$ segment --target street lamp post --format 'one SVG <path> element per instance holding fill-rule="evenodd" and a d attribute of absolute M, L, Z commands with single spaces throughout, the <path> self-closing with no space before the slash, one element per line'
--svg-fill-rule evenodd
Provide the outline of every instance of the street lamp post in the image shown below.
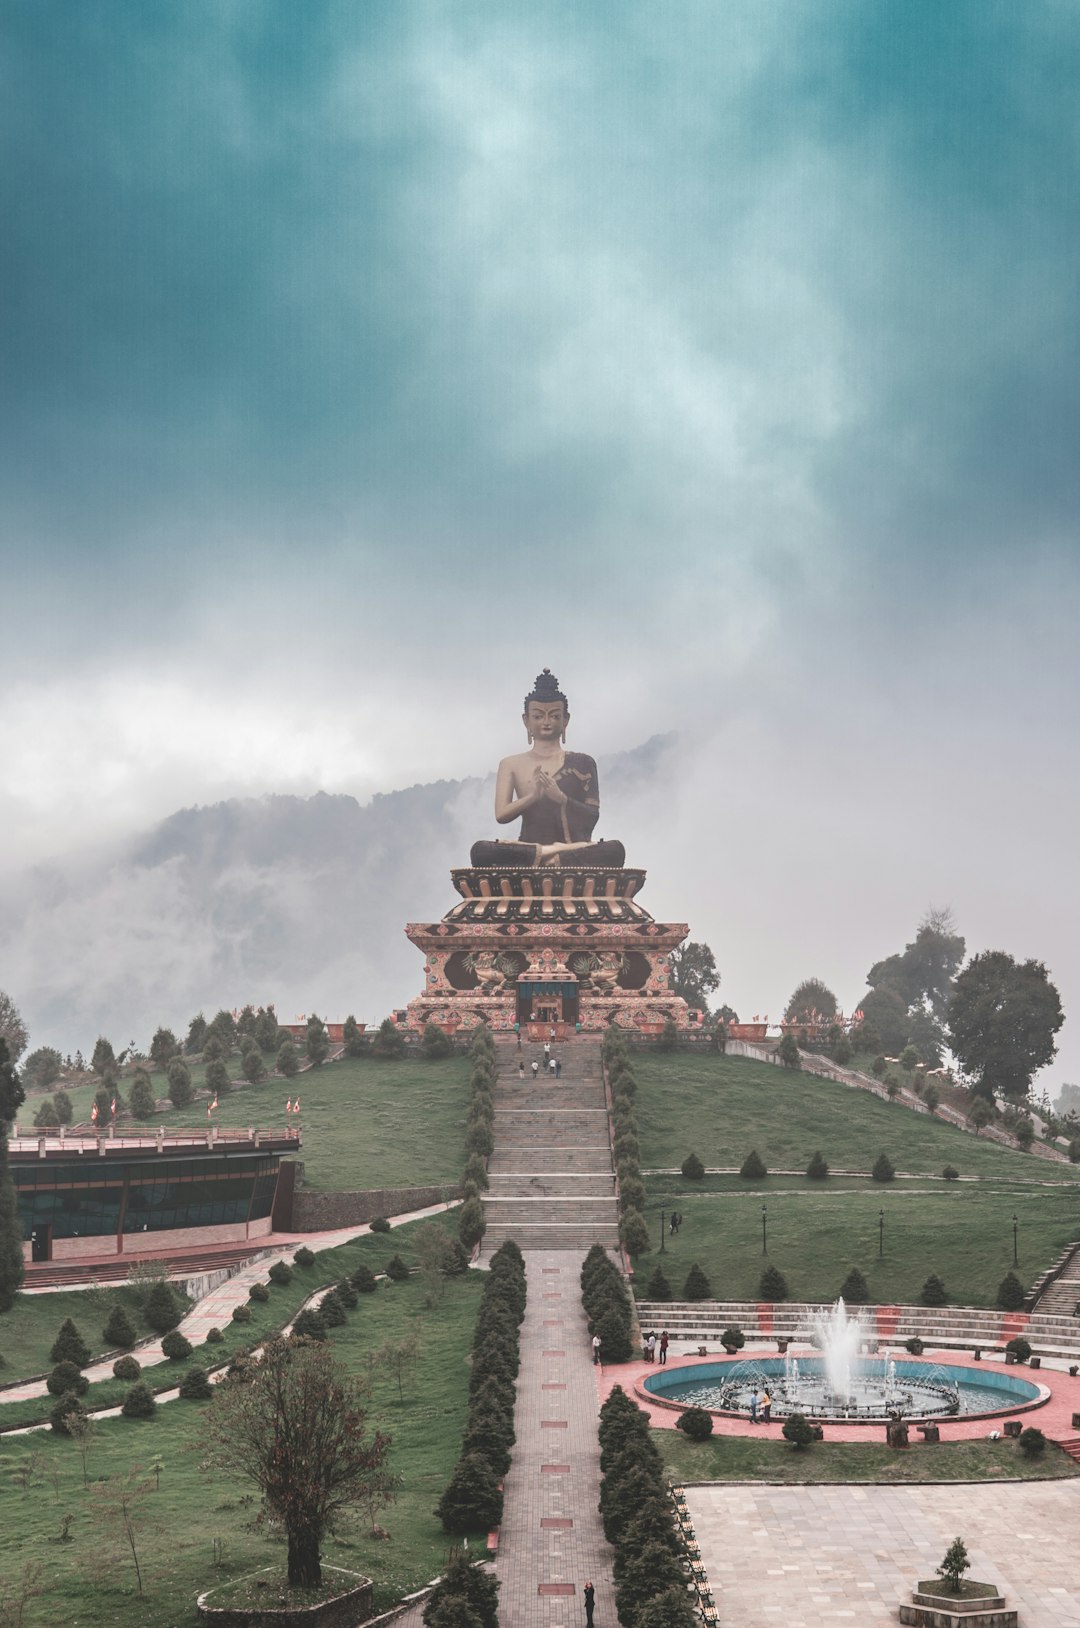
<path fill-rule="evenodd" d="M 761 1208 L 762 1234 L 762 1250 L 763 1254 L 767 1255 L 767 1209 L 764 1203 Z"/>
<path fill-rule="evenodd" d="M 1015 1213 L 1012 1218 L 1013 1230 L 1013 1263 L 1014 1267 L 1018 1265 L 1018 1219 Z"/>
<path fill-rule="evenodd" d="M 661 1216 L 661 1228 L 660 1253 L 666 1253 L 665 1239 L 666 1223 L 666 1212 L 662 1209 Z"/>
<path fill-rule="evenodd" d="M 884 1212 L 883 1208 L 879 1210 L 879 1258 L 883 1257 L 883 1246 Z"/>

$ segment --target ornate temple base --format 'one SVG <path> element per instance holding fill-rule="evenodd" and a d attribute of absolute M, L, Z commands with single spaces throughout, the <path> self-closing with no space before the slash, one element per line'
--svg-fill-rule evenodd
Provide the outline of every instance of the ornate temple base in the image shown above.
<path fill-rule="evenodd" d="M 425 956 L 425 990 L 408 1005 L 408 1027 L 421 1029 L 428 1020 L 452 1030 L 487 1023 L 496 1030 L 538 1024 L 600 1031 L 610 1023 L 645 1032 L 658 1032 L 669 1018 L 682 1028 L 688 1024 L 687 1003 L 670 991 L 670 953 L 687 936 L 687 924 L 659 924 L 635 901 L 646 872 L 619 867 L 577 866 L 570 869 L 475 866 L 450 873 L 461 899 L 439 923 L 411 923 L 404 930 Z"/>

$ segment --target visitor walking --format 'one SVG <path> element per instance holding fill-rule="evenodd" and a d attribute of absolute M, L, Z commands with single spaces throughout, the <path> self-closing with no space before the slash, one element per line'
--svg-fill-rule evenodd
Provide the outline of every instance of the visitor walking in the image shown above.
<path fill-rule="evenodd" d="M 594 1365 L 601 1365 L 601 1340 L 597 1332 L 593 1334 L 591 1343 Z"/>
<path fill-rule="evenodd" d="M 763 1422 L 767 1424 L 771 1422 L 771 1408 L 772 1404 L 771 1397 L 766 1388 L 763 1390 L 760 1401 Z"/>
<path fill-rule="evenodd" d="M 545 1064 L 548 1062 L 551 1052 L 551 1048 L 549 1043 L 545 1042 L 543 1052 Z"/>
<path fill-rule="evenodd" d="M 669 1342 L 669 1333 L 665 1328 L 661 1333 L 659 1344 L 659 1361 L 660 1365 L 666 1365 Z"/>
<path fill-rule="evenodd" d="M 585 1610 L 586 1628 L 593 1628 L 595 1595 L 595 1591 L 591 1581 L 587 1581 L 583 1590 L 583 1598 Z"/>
<path fill-rule="evenodd" d="M 759 1394 L 755 1384 L 752 1390 L 749 1403 L 750 1417 L 751 1423 L 757 1424 L 757 1420 L 759 1404 Z"/>
<path fill-rule="evenodd" d="M 647 1346 L 648 1353 L 647 1360 L 651 1363 L 655 1363 L 655 1358 L 657 1343 L 657 1337 L 655 1332 L 651 1332 L 648 1337 Z"/>
<path fill-rule="evenodd" d="M 534 1059 L 532 1060 L 531 1067 L 532 1074 L 534 1081 L 538 1078 L 539 1066 L 538 1060 Z"/>
<path fill-rule="evenodd" d="M 518 1060 L 518 1067 L 519 1079 L 523 1081 L 525 1078 L 525 1068 L 523 1057 Z"/>
<path fill-rule="evenodd" d="M 555 1064 L 555 1072 L 557 1080 L 561 1080 L 561 1076 L 562 1066 L 561 1059 L 556 1059 Z"/>
<path fill-rule="evenodd" d="M 551 1077 L 555 1077 L 556 1073 L 556 1062 L 553 1056 L 548 1061 L 548 1072 Z"/>

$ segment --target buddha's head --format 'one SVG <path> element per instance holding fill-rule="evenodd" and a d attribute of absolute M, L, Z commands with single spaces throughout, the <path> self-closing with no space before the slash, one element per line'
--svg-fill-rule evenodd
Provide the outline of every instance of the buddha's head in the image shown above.
<path fill-rule="evenodd" d="M 546 667 L 536 680 L 532 692 L 525 697 L 523 719 L 530 744 L 533 740 L 552 741 L 564 739 L 570 715 L 567 699 L 559 689 L 557 680 Z"/>

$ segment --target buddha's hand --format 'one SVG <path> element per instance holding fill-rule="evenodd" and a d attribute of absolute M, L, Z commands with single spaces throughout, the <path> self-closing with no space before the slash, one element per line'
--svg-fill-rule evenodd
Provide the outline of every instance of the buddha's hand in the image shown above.
<path fill-rule="evenodd" d="M 537 768 L 534 779 L 537 795 L 548 800 L 561 807 L 568 803 L 568 798 L 553 779 L 541 768 Z"/>

